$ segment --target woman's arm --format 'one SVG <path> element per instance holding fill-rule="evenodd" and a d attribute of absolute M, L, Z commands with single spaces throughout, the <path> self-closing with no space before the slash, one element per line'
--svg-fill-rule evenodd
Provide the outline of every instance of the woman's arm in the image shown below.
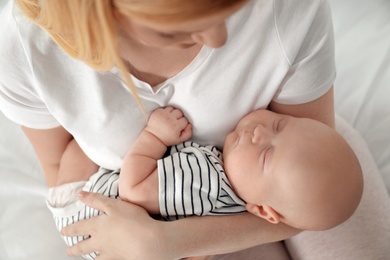
<path fill-rule="evenodd" d="M 216 216 L 194 217 L 182 220 L 165 223 L 163 234 L 166 236 L 167 246 L 173 250 L 176 256 L 185 257 L 191 256 L 214 255 L 235 252 L 262 244 L 284 240 L 293 236 L 301 232 L 301 231 L 292 227 L 282 224 L 272 224 L 249 213 L 243 214 Z"/>
<path fill-rule="evenodd" d="M 177 259 L 190 256 L 209 255 L 236 251 L 257 245 L 286 239 L 300 232 L 300 231 L 283 224 L 272 224 L 249 213 L 237 215 L 221 216 L 192 217 L 172 222 L 157 221 L 149 217 L 146 211 L 140 207 L 120 200 L 111 199 L 95 193 L 82 193 L 81 200 L 89 206 L 105 212 L 106 214 L 65 227 L 61 232 L 65 236 L 91 235 L 90 239 L 84 240 L 68 249 L 68 254 L 72 256 L 80 255 L 99 250 L 100 258 L 105 259 Z"/>
<path fill-rule="evenodd" d="M 74 138 L 68 144 L 61 158 L 60 165 L 56 185 L 61 185 L 67 183 L 75 182 L 80 181 L 86 181 L 99 169 L 98 165 L 93 162 L 83 151 L 78 144 Z"/>
<path fill-rule="evenodd" d="M 302 117 L 314 119 L 324 123 L 334 128 L 335 126 L 334 103 L 333 86 L 329 91 L 319 98 L 313 101 L 307 103 L 296 105 L 285 105 L 273 102 L 272 101 L 269 107 L 271 110 L 278 113 L 290 115 L 297 117 Z"/>
<path fill-rule="evenodd" d="M 21 127 L 31 143 L 37 155 L 39 161 L 43 169 L 45 176 L 47 184 L 51 188 L 57 184 L 58 172 L 59 172 L 61 159 L 65 151 L 67 146 L 72 139 L 72 136 L 62 127 L 40 130 L 42 129 L 34 129 L 25 127 Z"/>
<path fill-rule="evenodd" d="M 45 130 L 22 127 L 24 132 L 33 146 L 44 172 L 47 184 L 50 187 L 56 186 L 67 183 L 76 181 L 87 180 L 94 173 L 98 170 L 98 166 L 87 157 L 73 138 L 63 127 L 59 127 Z"/>

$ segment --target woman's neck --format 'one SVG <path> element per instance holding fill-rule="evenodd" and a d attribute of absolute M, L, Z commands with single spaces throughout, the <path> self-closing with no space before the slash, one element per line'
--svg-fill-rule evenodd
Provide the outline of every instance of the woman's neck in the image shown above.
<path fill-rule="evenodd" d="M 156 48 L 147 46 L 128 38 L 120 37 L 119 43 L 120 47 L 120 54 L 127 66 L 129 73 L 141 80 L 151 85 L 152 87 L 157 85 L 176 75 L 186 68 L 198 54 L 203 46 L 199 45 L 195 45 L 187 49 L 171 48 Z"/>

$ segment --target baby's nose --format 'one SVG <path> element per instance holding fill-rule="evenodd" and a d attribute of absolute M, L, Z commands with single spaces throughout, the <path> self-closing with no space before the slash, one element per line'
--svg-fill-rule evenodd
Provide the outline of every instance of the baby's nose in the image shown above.
<path fill-rule="evenodd" d="M 254 131 L 252 142 L 254 143 L 258 143 L 258 144 L 267 142 L 270 138 L 270 134 L 268 129 L 261 125 L 257 125 Z"/>

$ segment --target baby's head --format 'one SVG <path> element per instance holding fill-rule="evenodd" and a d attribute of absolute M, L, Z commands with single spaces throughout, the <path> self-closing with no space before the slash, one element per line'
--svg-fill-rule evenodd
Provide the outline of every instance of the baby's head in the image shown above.
<path fill-rule="evenodd" d="M 256 110 L 243 118 L 238 124 L 235 130 L 227 136 L 223 150 L 224 166 L 228 177 L 235 191 L 247 203 L 246 207 L 248 211 L 273 223 L 282 222 L 297 228 L 307 230 L 323 230 L 331 228 L 347 220 L 354 212 L 360 201 L 363 189 L 363 182 L 360 165 L 354 153 L 344 139 L 333 129 L 318 121 L 278 114 L 267 110 Z"/>

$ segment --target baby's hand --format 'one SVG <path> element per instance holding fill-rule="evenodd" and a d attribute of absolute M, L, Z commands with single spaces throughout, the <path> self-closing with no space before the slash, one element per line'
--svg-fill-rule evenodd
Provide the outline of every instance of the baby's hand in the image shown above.
<path fill-rule="evenodd" d="M 162 141 L 166 146 L 170 146 L 178 144 L 188 140 L 192 135 L 192 126 L 187 119 L 183 114 L 182 111 L 173 107 L 166 107 L 157 109 L 153 112 L 149 120 L 145 129 L 154 135 Z"/>

